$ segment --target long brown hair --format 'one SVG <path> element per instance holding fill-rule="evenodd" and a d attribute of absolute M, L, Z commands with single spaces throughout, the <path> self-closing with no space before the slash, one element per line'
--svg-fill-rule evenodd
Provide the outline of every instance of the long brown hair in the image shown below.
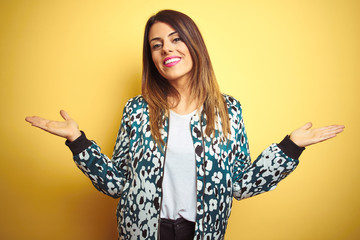
<path fill-rule="evenodd" d="M 198 27 L 191 18 L 181 12 L 170 10 L 163 10 L 149 18 L 146 24 L 143 45 L 143 62 L 142 85 L 142 94 L 149 106 L 150 127 L 153 138 L 158 142 L 165 143 L 161 137 L 160 130 L 163 125 L 164 116 L 167 114 L 170 107 L 167 99 L 170 95 L 179 103 L 180 95 L 178 92 L 158 71 L 152 60 L 150 44 L 149 43 L 149 32 L 152 25 L 156 22 L 161 22 L 166 23 L 173 27 L 188 48 L 193 61 L 193 67 L 191 71 L 190 87 L 191 91 L 189 99 L 196 100 L 199 104 L 198 108 L 203 105 L 203 112 L 205 113 L 207 122 L 205 132 L 207 136 L 215 135 L 215 125 L 217 121 L 221 120 L 221 127 L 223 136 L 230 134 L 230 125 L 227 107 L 224 98 L 219 89 L 207 49 Z"/>

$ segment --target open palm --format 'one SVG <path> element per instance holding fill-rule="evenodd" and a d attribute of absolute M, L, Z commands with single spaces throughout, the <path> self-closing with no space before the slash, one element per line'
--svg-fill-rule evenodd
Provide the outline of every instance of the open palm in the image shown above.
<path fill-rule="evenodd" d="M 312 125 L 313 124 L 309 122 L 307 123 L 301 127 L 293 131 L 290 135 L 290 139 L 296 144 L 300 147 L 305 147 L 316 143 L 321 142 L 334 137 L 339 133 L 340 133 L 344 130 L 344 126 L 342 125 L 333 125 L 317 128 L 311 129 Z"/>
<path fill-rule="evenodd" d="M 81 135 L 78 125 L 75 120 L 73 120 L 64 110 L 60 110 L 60 114 L 64 120 L 65 121 L 54 121 L 42 118 L 37 116 L 27 117 L 26 116 L 25 120 L 30 123 L 34 126 L 44 130 L 52 134 L 68 139 L 69 141 L 73 141 Z"/>

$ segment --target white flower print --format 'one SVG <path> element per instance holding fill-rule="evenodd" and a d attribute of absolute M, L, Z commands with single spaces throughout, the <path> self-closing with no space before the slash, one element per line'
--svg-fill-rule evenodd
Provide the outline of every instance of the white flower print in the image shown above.
<path fill-rule="evenodd" d="M 209 211 L 215 211 L 213 210 L 217 209 L 217 200 L 215 199 L 210 199 L 209 204 Z"/>
<path fill-rule="evenodd" d="M 205 190 L 205 194 L 209 195 L 213 194 L 213 188 L 211 183 L 209 182 L 207 182 L 206 185 Z"/>
<path fill-rule="evenodd" d="M 220 183 L 221 178 L 222 180 L 223 174 L 220 172 L 215 172 L 212 177 L 211 180 L 215 183 L 217 184 Z"/>
<path fill-rule="evenodd" d="M 79 155 L 79 159 L 81 160 L 85 160 L 85 161 L 89 159 L 89 157 L 90 157 L 88 152 L 86 151 L 88 150 L 86 150 L 82 151 Z"/>

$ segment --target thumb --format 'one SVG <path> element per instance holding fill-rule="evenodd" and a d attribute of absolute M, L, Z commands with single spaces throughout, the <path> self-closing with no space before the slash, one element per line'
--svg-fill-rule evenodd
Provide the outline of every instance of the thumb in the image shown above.
<path fill-rule="evenodd" d="M 312 124 L 313 123 L 309 122 L 307 123 L 300 128 L 306 130 L 307 130 L 311 128 L 312 126 Z"/>
<path fill-rule="evenodd" d="M 66 111 L 62 110 L 60 110 L 60 114 L 64 120 L 70 120 L 71 118 Z"/>

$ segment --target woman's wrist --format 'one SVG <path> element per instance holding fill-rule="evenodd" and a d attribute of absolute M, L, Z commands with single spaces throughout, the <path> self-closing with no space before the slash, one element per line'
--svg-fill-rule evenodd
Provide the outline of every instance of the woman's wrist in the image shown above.
<path fill-rule="evenodd" d="M 69 136 L 67 138 L 68 141 L 73 142 L 74 141 L 81 136 L 81 134 L 80 130 L 77 130 L 76 132 Z"/>
<path fill-rule="evenodd" d="M 73 141 L 67 140 L 65 143 L 70 149 L 72 151 L 73 155 L 76 155 L 80 153 L 93 144 L 93 142 L 87 139 L 87 138 L 84 132 L 80 131 L 80 133 L 81 135 Z"/>
<path fill-rule="evenodd" d="M 278 145 L 281 150 L 288 156 L 294 159 L 298 159 L 305 148 L 303 147 L 298 146 L 291 138 L 288 134 Z"/>

